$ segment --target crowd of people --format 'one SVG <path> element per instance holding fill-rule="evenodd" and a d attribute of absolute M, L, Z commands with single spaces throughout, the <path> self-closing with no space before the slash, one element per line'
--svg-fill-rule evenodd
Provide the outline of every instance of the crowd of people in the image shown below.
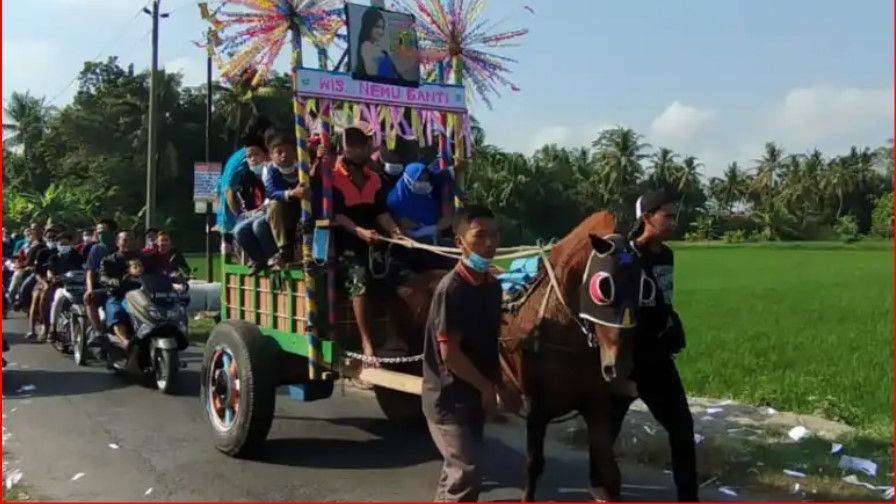
<path fill-rule="evenodd" d="M 308 150 L 311 160 L 307 182 L 302 183 L 296 157 L 296 139 L 290 130 L 274 128 L 265 117 L 255 116 L 245 129 L 240 148 L 226 163 L 220 184 L 217 228 L 224 236 L 225 246 L 235 243 L 243 253 L 251 274 L 258 274 L 270 268 L 282 268 L 297 261 L 297 252 L 302 232 L 312 232 L 301 227 L 302 200 L 307 196 L 312 200 L 312 217 L 318 229 L 333 233 L 334 254 L 345 294 L 351 299 L 365 355 L 374 356 L 367 314 L 369 291 L 372 287 L 371 265 L 382 243 L 381 232 L 394 239 L 409 238 L 430 244 L 453 243 L 451 232 L 455 187 L 452 169 L 441 168 L 434 149 L 420 148 L 418 140 L 398 138 L 393 148 L 374 145 L 372 125 L 359 120 L 344 128 L 339 145 L 324 145 L 320 135 L 310 137 Z M 391 260 L 415 272 L 435 268 L 451 269 L 453 264 L 436 255 L 421 250 L 391 250 Z M 323 207 L 321 172 L 328 170 L 333 174 L 332 220 L 328 223 L 320 223 Z M 326 260 L 328 239 L 326 234 L 315 244 L 316 256 Z"/>
<path fill-rule="evenodd" d="M 145 230 L 143 245 L 136 244 L 132 231 L 119 229 L 112 219 L 99 220 L 92 229 L 85 230 L 79 235 L 50 220 L 44 225 L 35 222 L 15 236 L 3 228 L 3 240 L 5 305 L 10 304 L 14 310 L 27 312 L 29 328 L 26 338 L 41 343 L 58 339 L 58 321 L 63 298 L 63 279 L 68 272 L 83 271 L 86 285 L 84 300 L 87 313 L 94 330 L 90 332 L 90 345 L 100 344 L 97 336 L 107 329 L 114 331 L 123 349 L 127 350 L 131 340 L 130 321 L 122 305 L 125 293 L 140 286 L 140 279 L 144 273 L 151 272 L 187 278 L 191 271 L 184 257 L 173 245 L 171 236 L 167 231 L 153 228 Z M 105 324 L 100 320 L 99 307 L 105 310 Z M 37 329 L 39 325 L 43 327 L 38 335 Z"/>

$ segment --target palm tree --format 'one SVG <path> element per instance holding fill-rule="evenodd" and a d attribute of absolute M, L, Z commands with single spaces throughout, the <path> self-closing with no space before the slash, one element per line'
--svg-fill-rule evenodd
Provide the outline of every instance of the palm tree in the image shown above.
<path fill-rule="evenodd" d="M 784 155 L 784 151 L 773 142 L 766 142 L 764 156 L 757 160 L 757 165 L 755 169 L 755 174 L 752 179 L 750 190 L 754 199 L 754 212 L 762 224 L 764 237 L 771 239 L 776 235 L 774 223 L 778 213 L 776 198 L 776 193 L 778 186 L 778 174 Z"/>
<path fill-rule="evenodd" d="M 660 147 L 652 157 L 651 172 L 648 178 L 649 184 L 654 187 L 659 187 L 669 185 L 674 177 L 674 172 L 678 164 L 677 160 L 678 156 L 671 149 L 664 147 Z"/>
<path fill-rule="evenodd" d="M 30 150 L 35 142 L 40 140 L 47 129 L 50 120 L 55 112 L 55 108 L 48 104 L 45 97 L 35 97 L 28 93 L 12 92 L 3 110 L 4 114 L 12 121 L 3 123 L 4 136 L 4 142 L 9 142 L 9 147 L 22 146 Z"/>
<path fill-rule="evenodd" d="M 695 156 L 686 156 L 678 167 L 674 170 L 673 186 L 680 194 L 685 195 L 693 193 L 700 188 L 700 180 L 701 176 L 699 169 L 704 166 Z"/>
<path fill-rule="evenodd" d="M 822 181 L 822 186 L 829 197 L 836 198 L 837 202 L 837 209 L 834 216 L 837 220 L 843 215 L 845 195 L 854 190 L 857 184 L 854 173 L 850 168 L 848 159 L 842 156 L 838 156 L 829 162 L 824 173 Z"/>
<path fill-rule="evenodd" d="M 719 204 L 729 215 L 733 213 L 733 209 L 736 204 L 742 200 L 745 194 L 746 182 L 744 175 L 736 162 L 732 162 L 725 171 L 721 179 L 717 179 L 716 187 L 714 191 L 711 183 L 711 192 L 716 195 L 716 200 Z"/>
<path fill-rule="evenodd" d="M 629 128 L 619 126 L 614 128 L 603 130 L 592 145 L 596 150 L 595 155 L 597 167 L 596 177 L 587 182 L 600 188 L 606 206 L 618 214 L 626 215 L 631 213 L 626 202 L 633 197 L 643 173 L 641 161 L 649 156 L 643 151 L 651 146 L 641 141 L 643 136 Z"/>

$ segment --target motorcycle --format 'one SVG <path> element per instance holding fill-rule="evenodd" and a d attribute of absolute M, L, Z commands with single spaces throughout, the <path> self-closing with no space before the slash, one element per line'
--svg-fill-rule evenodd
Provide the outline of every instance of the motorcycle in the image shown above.
<path fill-rule="evenodd" d="M 54 336 L 53 343 L 54 348 L 63 353 L 73 352 L 77 364 L 82 360 L 80 341 L 82 337 L 84 321 L 82 317 L 83 309 L 79 310 L 74 308 L 83 304 L 83 299 L 86 288 L 85 280 L 87 275 L 81 270 L 72 270 L 61 276 L 62 285 L 58 291 L 62 297 L 56 324 L 57 332 Z"/>
<path fill-rule="evenodd" d="M 133 339 L 128 354 L 117 343 L 117 339 L 111 329 L 105 332 L 103 344 L 107 367 L 118 373 L 134 372 L 152 381 L 157 389 L 166 394 L 173 394 L 177 370 L 187 365 L 179 362 L 179 352 L 188 347 L 187 331 L 188 320 L 186 308 L 190 301 L 188 284 L 165 274 L 148 274 L 141 277 L 142 287 L 125 294 L 124 307 L 131 319 Z M 106 316 L 101 309 L 101 317 Z"/>

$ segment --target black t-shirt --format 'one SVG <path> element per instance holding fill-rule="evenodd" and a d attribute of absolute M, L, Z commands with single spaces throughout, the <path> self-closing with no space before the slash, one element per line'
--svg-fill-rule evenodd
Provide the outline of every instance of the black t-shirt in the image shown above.
<path fill-rule="evenodd" d="M 673 292 L 674 254 L 668 246 L 662 244 L 657 252 L 645 247 L 638 247 L 633 244 L 640 257 L 647 274 L 655 282 L 657 287 L 654 306 L 639 306 L 636 317 L 639 326 L 634 353 L 642 358 L 663 357 L 681 350 L 685 345 L 683 328 L 679 318 L 672 307 Z"/>
<path fill-rule="evenodd" d="M 83 256 L 77 251 L 73 249 L 64 254 L 57 253 L 50 256 L 47 265 L 47 270 L 57 276 L 61 276 L 70 271 L 74 271 L 82 269 L 83 265 Z"/>
<path fill-rule="evenodd" d="M 500 376 L 498 356 L 501 319 L 501 290 L 499 282 L 490 276 L 484 283 L 476 284 L 463 265 L 459 265 L 442 279 L 435 291 L 426 327 L 424 350 L 422 403 L 424 413 L 429 420 L 438 423 L 464 423 L 481 421 L 484 416 L 481 404 L 481 394 L 478 389 L 453 374 L 444 363 L 439 347 L 439 342 L 452 337 L 460 338 L 460 348 L 481 374 L 497 382 Z"/>
<path fill-rule="evenodd" d="M 57 254 L 57 250 L 54 248 L 50 248 L 45 246 L 37 251 L 35 259 L 35 272 L 42 276 L 46 276 L 51 257 Z"/>
<path fill-rule="evenodd" d="M 42 251 L 47 249 L 46 243 L 42 241 L 31 246 L 28 250 L 25 257 L 25 262 L 26 266 L 33 267 L 37 267 L 38 265 L 39 255 Z"/>
<path fill-rule="evenodd" d="M 250 170 L 244 170 L 237 182 L 237 195 L 243 206 L 244 210 L 249 211 L 259 208 L 263 202 L 265 197 L 265 190 L 264 183 L 260 177 Z"/>
<path fill-rule="evenodd" d="M 124 253 L 119 251 L 105 257 L 102 261 L 100 269 L 100 277 L 101 281 L 108 283 L 109 280 L 116 280 L 120 282 L 126 277 L 128 268 L 128 262 L 133 259 L 142 259 L 145 268 L 145 262 L 139 253 L 130 251 Z M 122 297 L 127 290 L 122 283 L 119 286 L 111 288 L 111 295 L 118 297 Z"/>

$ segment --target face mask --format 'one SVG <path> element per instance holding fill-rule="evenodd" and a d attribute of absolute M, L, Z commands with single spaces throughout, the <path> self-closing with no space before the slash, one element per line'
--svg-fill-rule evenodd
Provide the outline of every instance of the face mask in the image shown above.
<path fill-rule="evenodd" d="M 388 175 L 393 176 L 397 176 L 401 174 L 403 170 L 403 165 L 394 163 L 385 163 L 384 170 Z"/>
<path fill-rule="evenodd" d="M 92 235 L 86 234 L 85 233 L 82 237 L 83 241 L 86 243 L 88 243 L 92 241 Z"/>
<path fill-rule="evenodd" d="M 47 240 L 46 243 L 47 247 L 51 249 L 55 248 L 56 246 L 56 242 L 53 240 Z"/>
<path fill-rule="evenodd" d="M 482 257 L 474 252 L 462 242 L 462 248 L 469 251 L 469 255 L 461 260 L 468 267 L 480 273 L 486 273 L 493 260 Z"/>
<path fill-rule="evenodd" d="M 69 245 L 59 245 L 58 244 L 57 249 L 60 254 L 66 254 L 70 252 L 73 246 Z"/>
<path fill-rule="evenodd" d="M 107 245 L 110 244 L 111 238 L 110 234 L 107 232 L 100 232 L 97 236 L 99 242 Z"/>
<path fill-rule="evenodd" d="M 429 195 L 432 191 L 432 186 L 430 182 L 414 182 L 411 186 L 411 191 L 418 195 Z"/>
<path fill-rule="evenodd" d="M 483 257 L 471 251 L 469 256 L 463 259 L 464 263 L 465 264 L 472 269 L 480 273 L 484 273 L 488 271 L 489 267 L 491 264 L 492 260 Z"/>
<path fill-rule="evenodd" d="M 257 176 L 261 176 L 263 172 L 263 170 L 264 164 L 259 164 L 255 165 L 250 165 L 249 167 L 252 173 L 253 173 Z"/>
<path fill-rule="evenodd" d="M 297 167 L 295 163 L 294 164 L 288 167 L 282 167 L 278 165 L 275 165 L 282 174 L 290 174 L 294 173 L 297 169 Z"/>

